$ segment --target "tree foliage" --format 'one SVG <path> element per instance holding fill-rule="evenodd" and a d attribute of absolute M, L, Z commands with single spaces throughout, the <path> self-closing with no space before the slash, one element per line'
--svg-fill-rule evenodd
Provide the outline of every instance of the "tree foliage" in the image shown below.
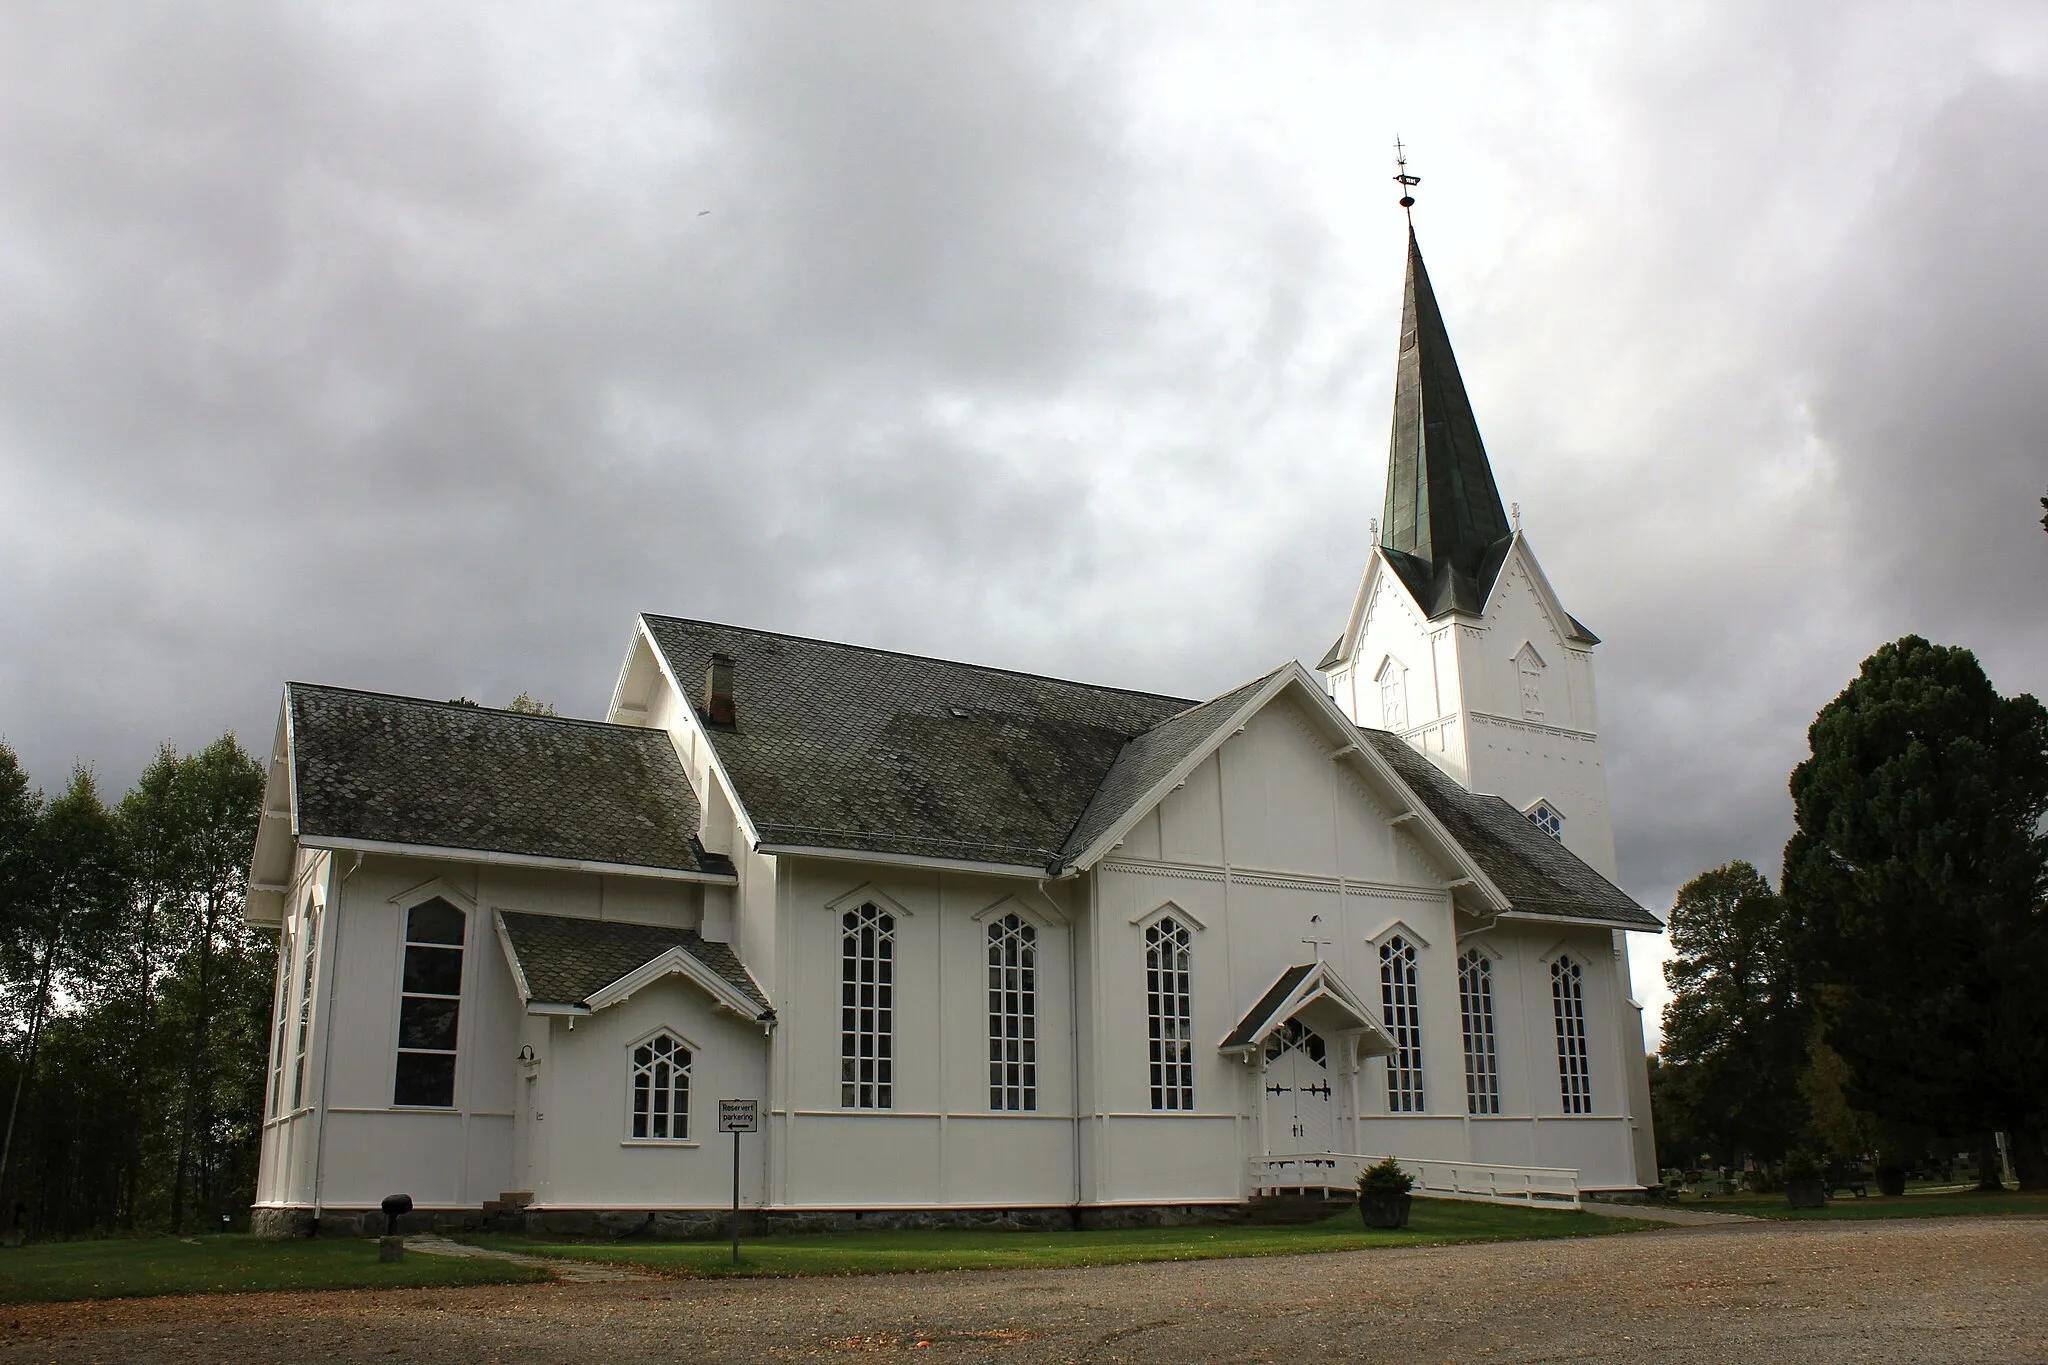
<path fill-rule="evenodd" d="M 1943 1131 L 2008 1131 L 2019 1153 L 2023 1184 L 2042 1181 L 2041 1131 L 2048 1118 L 2048 851 L 2041 824 L 2048 809 L 2048 713 L 2032 696 L 2000 697 L 1972 653 L 1910 636 L 1884 646 L 1865 661 L 1857 678 L 1819 713 L 1809 732 L 1811 755 L 1791 776 L 1796 830 L 1785 851 L 1784 889 L 1794 912 L 1797 957 L 1820 1015 L 1826 1044 L 1842 1060 L 1850 1103 L 1888 1122 Z"/>
<path fill-rule="evenodd" d="M 1772 1162 L 1795 1143 L 1806 1115 L 1798 1080 L 1806 1058 L 1806 1032 L 1788 941 L 1790 927 L 1785 904 L 1755 867 L 1739 860 L 1699 875 L 1679 891 L 1671 911 L 1668 928 L 1674 955 L 1663 969 L 1674 996 L 1663 1012 L 1664 1060 L 1675 1072 L 1668 1084 L 1688 1114 L 1693 1136 L 1731 1165 L 1748 1156 Z"/>
<path fill-rule="evenodd" d="M 61 1233 L 152 1227 L 218 1226 L 221 1214 L 244 1210 L 253 1194 L 275 945 L 245 928 L 242 915 L 246 861 L 256 833 L 263 770 L 228 736 L 193 755 L 164 748 L 116 808 L 103 803 L 88 773 L 53 801 L 30 789 L 12 753 L 0 745 L 0 983 L 12 1008 L 0 1020 L 0 1103 L 12 1103 L 13 1118 L 0 1169 L 0 1200 L 26 1202 L 37 1229 Z"/>

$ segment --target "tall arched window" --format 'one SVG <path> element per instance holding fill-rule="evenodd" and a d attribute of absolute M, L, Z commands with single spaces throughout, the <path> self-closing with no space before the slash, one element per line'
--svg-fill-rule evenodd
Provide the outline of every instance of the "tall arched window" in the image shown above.
<path fill-rule="evenodd" d="M 1387 1059 L 1389 1109 L 1393 1112 L 1423 1112 L 1425 1104 L 1421 1046 L 1417 957 L 1415 945 L 1398 932 L 1380 946 L 1383 1007 L 1386 1025 L 1397 1048 Z"/>
<path fill-rule="evenodd" d="M 1032 1111 L 1036 1109 L 1035 1025 L 1036 1021 L 1036 927 L 1014 914 L 1008 914 L 988 925 L 987 946 L 989 1012 L 989 1077 L 991 1110 Z"/>
<path fill-rule="evenodd" d="M 1147 994 L 1151 1109 L 1184 1111 L 1193 1109 L 1191 994 L 1191 934 L 1185 926 L 1169 916 L 1152 923 L 1146 930 Z"/>
<path fill-rule="evenodd" d="M 1525 644 L 1515 658 L 1519 678 L 1522 716 L 1526 719 L 1540 721 L 1545 718 L 1543 687 L 1544 662 L 1531 645 Z"/>
<path fill-rule="evenodd" d="M 275 987 L 274 1022 L 269 1078 L 270 1089 L 268 1113 L 273 1119 L 279 1115 L 283 1102 L 285 1068 L 288 1054 L 290 1009 L 293 980 L 294 952 L 298 944 L 289 921 L 281 932 Z"/>
<path fill-rule="evenodd" d="M 301 978 L 298 995 L 291 1109 L 296 1110 L 302 1107 L 308 1097 L 308 1063 L 314 988 L 317 983 L 317 958 L 319 942 L 319 910 L 310 901 L 304 918 Z"/>
<path fill-rule="evenodd" d="M 439 897 L 412 906 L 407 913 L 393 1104 L 403 1106 L 446 1107 L 453 1106 L 466 920 L 464 912 Z"/>
<path fill-rule="evenodd" d="M 690 1052 L 676 1036 L 664 1030 L 639 1043 L 630 1051 L 631 1135 L 632 1139 L 682 1141 L 688 1138 Z"/>
<path fill-rule="evenodd" d="M 1460 1006 L 1463 1037 L 1468 1110 L 1472 1115 L 1500 1113 L 1494 1006 L 1490 959 L 1476 949 L 1467 950 L 1459 959 Z"/>
<path fill-rule="evenodd" d="M 1583 971 L 1581 964 L 1568 955 L 1560 954 L 1551 964 L 1555 1026 L 1563 1112 L 1570 1114 L 1592 1113 L 1584 999 Z"/>
<path fill-rule="evenodd" d="M 842 1053 L 841 1106 L 851 1108 L 887 1109 L 893 1106 L 893 969 L 894 917 L 868 902 L 842 916 Z"/>

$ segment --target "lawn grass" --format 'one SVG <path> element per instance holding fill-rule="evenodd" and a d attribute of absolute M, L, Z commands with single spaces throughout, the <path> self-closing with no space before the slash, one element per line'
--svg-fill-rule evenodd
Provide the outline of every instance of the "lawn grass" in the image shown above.
<path fill-rule="evenodd" d="M 0 1304 L 199 1293 L 459 1285 L 534 1281 L 547 1278 L 545 1271 L 494 1260 L 450 1258 L 411 1253 L 395 1264 L 380 1263 L 375 1240 L 337 1239 L 270 1241 L 243 1235 L 216 1234 L 193 1238 L 149 1237 L 45 1243 L 0 1250 Z"/>
<path fill-rule="evenodd" d="M 480 1245 L 550 1257 L 606 1261 L 679 1277 L 852 1275 L 876 1273 L 1099 1266 L 1133 1262 L 1278 1255 L 1471 1242 L 1590 1236 L 1633 1231 L 1658 1224 L 1607 1218 L 1568 1210 L 1534 1210 L 1477 1203 L 1416 1198 L 1409 1228 L 1392 1232 L 1367 1230 L 1355 1209 L 1307 1226 L 1158 1228 L 1092 1232 L 897 1231 L 866 1233 L 789 1234 L 745 1240 L 739 1267 L 731 1265 L 729 1243 L 544 1241 L 513 1236 L 479 1236 L 467 1239 Z"/>
<path fill-rule="evenodd" d="M 1714 1195 L 1704 1198 L 1682 1196 L 1678 1207 L 1793 1221 L 1820 1220 L 1852 1220 L 2028 1214 L 2048 1214 L 2048 1194 L 1982 1194 L 1971 1186 L 1910 1189 L 1902 1196 L 1886 1197 L 1874 1191 L 1862 1199 L 1843 1191 L 1819 1209 L 1792 1209 L 1783 1194 Z"/>

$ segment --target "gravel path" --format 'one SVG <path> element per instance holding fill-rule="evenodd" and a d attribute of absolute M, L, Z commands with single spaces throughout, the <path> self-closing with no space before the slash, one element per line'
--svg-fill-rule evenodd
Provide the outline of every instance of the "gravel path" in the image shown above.
<path fill-rule="evenodd" d="M 432 1234 L 410 1235 L 404 1239 L 408 1252 L 464 1259 L 487 1259 L 546 1269 L 565 1283 L 598 1283 L 649 1282 L 657 1278 L 625 1267 L 597 1262 L 538 1257 L 509 1251 L 491 1249 L 448 1240 Z"/>
<path fill-rule="evenodd" d="M 1706 1226 L 1600 1238 L 1071 1270 L 801 1280 L 595 1284 L 230 1296 L 0 1309 L 0 1361 L 442 1360 L 527 1362 L 748 1361 L 906 1355 L 926 1361 L 1499 1361 L 1822 1362 L 2048 1362 L 2048 1217 Z"/>

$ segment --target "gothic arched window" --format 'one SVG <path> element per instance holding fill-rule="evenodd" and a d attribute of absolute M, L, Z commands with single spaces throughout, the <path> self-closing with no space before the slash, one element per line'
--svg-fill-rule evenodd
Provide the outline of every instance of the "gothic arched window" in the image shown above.
<path fill-rule="evenodd" d="M 1158 920 L 1146 928 L 1146 963 L 1150 1091 L 1151 1109 L 1184 1111 L 1193 1109 L 1191 991 L 1191 936 L 1188 929 L 1170 916 Z"/>
<path fill-rule="evenodd" d="M 438 896 L 411 907 L 407 912 L 393 1105 L 449 1108 L 453 1106 L 466 921 L 464 912 Z"/>
<path fill-rule="evenodd" d="M 690 1050 L 676 1037 L 664 1029 L 636 1045 L 630 1052 L 631 1118 L 629 1133 L 633 1139 L 682 1141 L 688 1138 Z"/>
<path fill-rule="evenodd" d="M 1582 965 L 1568 955 L 1561 954 L 1551 963 L 1554 1013 L 1563 1112 L 1569 1114 L 1592 1113 Z"/>
<path fill-rule="evenodd" d="M 891 1108 L 893 1092 L 893 973 L 894 917 L 868 902 L 842 916 L 842 1055 L 841 1106 L 851 1108 Z"/>
<path fill-rule="evenodd" d="M 1425 1104 L 1420 1035 L 1419 988 L 1416 950 L 1413 943 L 1397 932 L 1380 946 L 1382 997 L 1386 1026 L 1397 1048 L 1387 1059 L 1388 1105 L 1392 1112 L 1422 1112 Z"/>
<path fill-rule="evenodd" d="M 1002 1111 L 1034 1111 L 1036 1107 L 1036 927 L 1013 913 L 989 923 L 987 935 L 990 1108 Z"/>
<path fill-rule="evenodd" d="M 1477 949 L 1469 949 L 1459 959 L 1459 985 L 1468 1108 L 1470 1114 L 1498 1114 L 1500 1110 L 1494 1004 L 1490 959 Z"/>

